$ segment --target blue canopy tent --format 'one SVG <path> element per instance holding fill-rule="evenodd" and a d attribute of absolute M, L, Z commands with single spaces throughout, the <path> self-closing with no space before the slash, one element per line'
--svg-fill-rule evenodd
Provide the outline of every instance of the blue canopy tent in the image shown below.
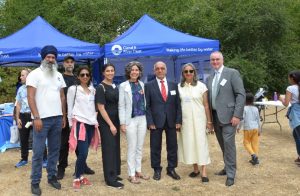
<path fill-rule="evenodd" d="M 158 60 L 162 60 L 166 62 L 168 67 L 168 77 L 175 80 L 179 79 L 181 65 L 188 62 L 194 62 L 194 64 L 199 65 L 200 72 L 204 72 L 207 66 L 210 53 L 213 51 L 219 50 L 219 41 L 192 36 L 172 29 L 156 21 L 146 14 L 143 16 L 132 26 L 124 33 L 115 39 L 110 43 L 104 45 L 101 49 L 104 56 L 105 60 L 115 64 L 117 66 L 116 75 L 120 76 L 124 75 L 124 65 L 132 60 L 139 60 L 144 64 L 145 80 L 153 73 L 153 63 Z M 95 73 L 94 76 L 99 75 Z"/>
<path fill-rule="evenodd" d="M 100 57 L 100 46 L 97 44 L 85 42 L 70 37 L 60 32 L 39 16 L 38 16 L 29 24 L 11 35 L 4 38 L 0 39 L 0 66 L 35 66 L 39 64 L 41 60 L 40 49 L 46 45 L 54 45 L 58 50 L 58 61 L 62 61 L 65 56 L 70 55 L 74 57 L 77 63 L 84 63 L 89 64 Z M 0 116 L 0 151 L 3 151 L 7 148 L 13 146 L 9 143 L 10 133 L 9 127 L 12 125 L 12 116 Z"/>
<path fill-rule="evenodd" d="M 38 16 L 30 23 L 26 26 L 20 30 L 7 37 L 0 39 L 0 65 L 5 66 L 34 65 L 39 64 L 41 60 L 40 51 L 43 46 L 48 45 L 54 45 L 58 50 L 58 61 L 62 61 L 65 56 L 70 55 L 74 57 L 76 61 L 81 62 L 88 62 L 96 59 L 100 57 L 100 46 L 97 44 L 85 42 L 79 40 L 66 35 L 60 32 L 42 18 L 43 17 Z"/>

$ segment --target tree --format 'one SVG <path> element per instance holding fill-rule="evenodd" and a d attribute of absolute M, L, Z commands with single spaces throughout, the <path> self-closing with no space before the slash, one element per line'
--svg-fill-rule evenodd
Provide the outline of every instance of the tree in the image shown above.
<path fill-rule="evenodd" d="M 287 85 L 286 78 L 289 71 L 300 68 L 300 0 L 279 0 L 253 0 L 249 1 L 239 0 L 141 0 L 67 0 L 4 0 L 0 6 L 0 36 L 6 36 L 18 30 L 27 24 L 37 16 L 40 15 L 61 32 L 78 39 L 102 45 L 111 41 L 125 31 L 145 13 L 169 27 L 192 35 L 220 40 L 222 51 L 225 57 L 225 64 L 238 69 L 241 73 L 245 83 L 245 88 L 255 91 L 264 84 L 268 86 L 271 93 L 275 91 L 283 93 Z M 14 85 L 15 81 L 8 84 L 0 82 L 0 92 L 6 92 L 5 99 L 10 96 L 13 100 L 14 94 L 6 89 Z M 12 74 L 10 68 L 6 69 L 0 68 L 0 76 Z M 6 88 L 2 91 L 3 84 Z M 0 102 L 3 102 L 2 94 Z"/>

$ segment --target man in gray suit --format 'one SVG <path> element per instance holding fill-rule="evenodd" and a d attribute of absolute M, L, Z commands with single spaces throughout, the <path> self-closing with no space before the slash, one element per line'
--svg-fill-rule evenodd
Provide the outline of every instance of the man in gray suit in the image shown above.
<path fill-rule="evenodd" d="M 222 150 L 225 168 L 215 174 L 218 175 L 227 175 L 227 179 L 225 185 L 230 186 L 234 184 L 234 180 L 236 171 L 236 152 L 235 139 L 236 127 L 239 123 L 243 116 L 243 112 L 245 101 L 245 91 L 242 80 L 238 71 L 234 69 L 228 68 L 223 65 L 223 56 L 221 52 L 216 51 L 211 54 L 210 59 L 210 64 L 214 70 L 214 74 L 210 75 L 207 81 L 207 83 L 210 101 L 210 107 L 212 111 L 214 129 L 219 144 Z"/>

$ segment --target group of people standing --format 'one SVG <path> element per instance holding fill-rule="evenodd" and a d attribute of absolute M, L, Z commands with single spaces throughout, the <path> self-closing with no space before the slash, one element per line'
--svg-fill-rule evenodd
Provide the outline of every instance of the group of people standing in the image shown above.
<path fill-rule="evenodd" d="M 227 175 L 225 186 L 233 186 L 236 172 L 236 157 L 235 136 L 237 127 L 245 116 L 244 108 L 246 96 L 242 80 L 238 71 L 224 66 L 222 53 L 217 51 L 210 54 L 210 61 L 214 72 L 207 80 L 207 85 L 198 81 L 196 68 L 190 62 L 182 67 L 182 77 L 181 82 L 177 84 L 167 79 L 167 65 L 161 61 L 156 62 L 153 68 L 156 78 L 145 84 L 141 81 L 143 70 L 142 64 L 137 61 L 132 61 L 125 66 L 125 76 L 127 80 L 118 87 L 113 82 L 115 71 L 115 66 L 109 63 L 102 66 L 103 80 L 95 89 L 91 82 L 91 70 L 87 67 L 79 67 L 76 78 L 73 73 L 74 67 L 74 58 L 69 56 L 64 59 L 64 65 L 65 71 L 63 75 L 57 71 L 57 49 L 53 46 L 46 46 L 41 50 L 42 64 L 28 75 L 26 83 L 28 103 L 31 115 L 26 121 L 33 120 L 33 150 L 31 180 L 31 190 L 33 194 L 40 195 L 41 191 L 39 184 L 41 180 L 43 155 L 46 138 L 48 142 L 48 183 L 57 189 L 61 189 L 60 179 L 64 178 L 65 169 L 68 165 L 68 152 L 76 152 L 77 157 L 74 176 L 73 188 L 78 191 L 82 185 L 93 185 L 85 175 L 95 173 L 86 163 L 89 147 L 96 149 L 101 145 L 104 177 L 105 181 L 108 186 L 120 189 L 124 187 L 121 176 L 120 141 L 120 132 L 125 133 L 127 141 L 127 152 L 128 180 L 134 184 L 139 184 L 143 180 L 147 180 L 151 178 L 142 172 L 143 146 L 147 128 L 150 132 L 151 164 L 154 180 L 160 180 L 162 168 L 161 162 L 162 134 L 165 130 L 167 150 L 167 175 L 176 180 L 181 179 L 175 170 L 179 161 L 184 163 L 193 165 L 193 170 L 188 176 L 197 177 L 200 173 L 202 182 L 209 182 L 205 166 L 211 162 L 209 152 L 207 134 L 215 133 L 222 152 L 225 165 L 216 175 Z"/>
<path fill-rule="evenodd" d="M 74 67 L 74 58 L 69 56 L 64 59 L 65 74 L 60 74 L 57 70 L 57 49 L 53 46 L 45 46 L 41 51 L 42 60 L 41 65 L 29 74 L 26 81 L 27 97 L 31 115 L 26 121 L 33 121 L 33 150 L 31 180 L 31 189 L 33 194 L 41 195 L 39 184 L 41 180 L 43 155 L 46 139 L 48 147 L 48 183 L 56 189 L 61 189 L 60 179 L 64 178 L 65 169 L 68 165 L 68 152 L 76 152 L 77 159 L 75 167 L 73 187 L 76 191 L 83 185 L 88 185 L 92 184 L 85 175 L 96 173 L 86 163 L 89 147 L 97 149 L 101 143 L 104 177 L 107 185 L 119 189 L 124 187 L 121 176 L 120 159 L 120 131 L 126 135 L 127 147 L 128 180 L 134 184 L 139 184 L 143 180 L 147 180 L 151 178 L 142 172 L 142 164 L 143 146 L 147 129 L 150 129 L 151 166 L 154 170 L 153 179 L 160 180 L 162 168 L 161 163 L 162 132 L 166 133 L 167 154 L 168 165 L 166 174 L 176 180 L 181 179 L 175 170 L 179 161 L 189 164 L 193 164 L 194 168 L 189 177 L 197 177 L 200 173 L 198 165 L 201 165 L 201 173 L 202 182 L 209 182 L 205 167 L 210 161 L 207 137 L 206 133 L 213 133 L 213 126 L 224 155 L 225 169 L 218 173 L 227 175 L 226 186 L 232 185 L 234 180 L 236 165 L 234 134 L 234 128 L 241 119 L 244 101 L 244 90 L 242 81 L 237 71 L 223 66 L 223 55 L 219 52 L 214 52 L 211 56 L 212 67 L 216 70 L 220 70 L 219 75 L 215 74 L 208 79 L 208 88 L 202 82 L 198 81 L 196 69 L 193 64 L 185 64 L 182 69 L 182 79 L 179 85 L 166 79 L 167 67 L 164 62 L 159 61 L 154 64 L 155 79 L 145 84 L 140 80 L 143 73 L 143 65 L 135 60 L 125 66 L 125 76 L 127 80 L 118 87 L 113 83 L 116 67 L 112 64 L 105 64 L 102 68 L 103 80 L 95 89 L 91 82 L 91 70 L 87 67 L 79 67 L 76 78 L 73 73 Z M 21 143 L 22 148 L 26 149 Z"/>

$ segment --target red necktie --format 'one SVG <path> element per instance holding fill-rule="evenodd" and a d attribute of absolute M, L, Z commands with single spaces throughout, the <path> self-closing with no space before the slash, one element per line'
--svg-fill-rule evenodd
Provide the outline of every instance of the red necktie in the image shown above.
<path fill-rule="evenodd" d="M 167 99 L 166 88 L 164 84 L 164 81 L 163 80 L 159 81 L 161 82 L 161 93 L 164 101 L 166 102 Z"/>

